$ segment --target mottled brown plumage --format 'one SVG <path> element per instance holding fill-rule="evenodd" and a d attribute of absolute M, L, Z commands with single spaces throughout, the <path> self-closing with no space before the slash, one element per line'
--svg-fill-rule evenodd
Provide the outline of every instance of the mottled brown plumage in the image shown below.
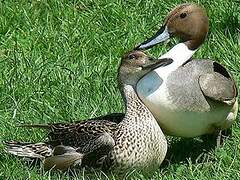
<path fill-rule="evenodd" d="M 125 55 L 122 60 L 121 64 L 119 68 L 119 73 L 118 77 L 125 103 L 126 110 L 126 114 L 114 114 L 88 120 L 68 124 L 62 123 L 46 125 L 24 125 L 24 126 L 36 128 L 43 128 L 49 131 L 47 142 L 41 144 L 40 148 L 36 149 L 37 144 L 30 144 L 26 145 L 13 142 L 9 143 L 8 152 L 19 156 L 37 158 L 43 159 L 45 169 L 50 169 L 52 168 L 64 170 L 71 166 L 78 165 L 82 167 L 86 166 L 90 167 L 115 170 L 119 172 L 123 172 L 132 169 L 139 169 L 148 171 L 156 169 L 161 163 L 165 156 L 167 148 L 167 143 L 164 135 L 152 114 L 138 97 L 135 91 L 135 87 L 138 80 L 145 74 L 154 68 L 171 63 L 170 59 L 153 60 L 141 51 L 136 51 Z M 39 149 L 43 148 L 45 152 L 43 155 Z"/>

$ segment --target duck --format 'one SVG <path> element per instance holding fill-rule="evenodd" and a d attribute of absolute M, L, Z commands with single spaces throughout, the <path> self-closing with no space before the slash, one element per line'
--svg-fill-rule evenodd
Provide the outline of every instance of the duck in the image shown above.
<path fill-rule="evenodd" d="M 172 59 L 156 59 L 151 57 L 140 51 L 132 51 L 123 56 L 118 72 L 118 78 L 120 89 L 125 105 L 125 114 L 114 114 L 115 116 L 109 115 L 83 121 L 77 121 L 73 123 L 37 124 L 23 125 L 24 127 L 37 128 L 41 128 L 48 131 L 48 141 L 36 143 L 23 143 L 15 141 L 11 141 L 7 142 L 7 152 L 14 155 L 24 157 L 42 160 L 44 169 L 46 170 L 55 169 L 64 171 L 72 167 L 83 167 L 98 168 L 106 171 L 108 170 L 115 171 L 121 174 L 132 169 L 141 170 L 145 172 L 151 172 L 157 169 L 161 164 L 165 157 L 167 150 L 167 141 L 161 129 L 153 115 L 140 99 L 136 93 L 136 85 L 140 78 L 150 71 L 161 66 L 165 66 L 171 63 Z"/>
<path fill-rule="evenodd" d="M 141 99 L 154 115 L 163 130 L 165 134 L 180 137 L 191 138 L 206 135 L 214 135 L 218 147 L 223 139 L 224 132 L 229 132 L 231 126 L 236 119 L 238 110 L 238 91 L 237 86 L 233 77 L 227 69 L 219 63 L 211 59 L 192 59 L 193 54 L 198 50 L 205 40 L 209 29 L 209 20 L 206 12 L 204 8 L 196 4 L 188 3 L 184 3 L 174 8 L 167 16 L 162 26 L 157 33 L 136 47 L 135 50 L 142 50 L 150 48 L 173 37 L 179 38 L 180 42 L 175 45 L 168 51 L 159 58 L 169 58 L 174 61 L 167 66 L 157 68 L 145 75 L 137 84 L 137 93 Z"/>

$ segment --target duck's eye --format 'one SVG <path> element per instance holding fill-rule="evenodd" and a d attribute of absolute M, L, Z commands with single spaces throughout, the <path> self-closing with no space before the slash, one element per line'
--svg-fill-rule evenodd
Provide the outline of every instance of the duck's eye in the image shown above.
<path fill-rule="evenodd" d="M 180 15 L 180 19 L 181 17 L 182 19 L 186 17 L 187 15 L 187 13 L 181 13 Z"/>
<path fill-rule="evenodd" d="M 128 57 L 129 60 L 132 60 L 136 58 L 136 56 L 132 54 L 131 53 Z"/>

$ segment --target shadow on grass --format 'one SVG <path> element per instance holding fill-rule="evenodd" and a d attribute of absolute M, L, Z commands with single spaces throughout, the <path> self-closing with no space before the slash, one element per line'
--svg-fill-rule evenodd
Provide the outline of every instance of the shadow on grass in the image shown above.
<path fill-rule="evenodd" d="M 161 167 L 165 167 L 171 164 L 188 163 L 189 160 L 191 160 L 191 163 L 195 164 L 198 163 L 203 163 L 209 159 L 210 154 L 214 151 L 216 147 L 216 143 L 213 139 L 206 137 L 201 138 L 203 139 L 197 138 L 169 138 L 170 140 L 170 145 L 165 159 Z"/>

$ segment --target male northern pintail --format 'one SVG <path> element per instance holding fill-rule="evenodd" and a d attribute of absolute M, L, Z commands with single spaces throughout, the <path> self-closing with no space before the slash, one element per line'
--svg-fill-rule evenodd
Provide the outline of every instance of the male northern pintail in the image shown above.
<path fill-rule="evenodd" d="M 167 149 L 167 142 L 163 133 L 160 127 L 152 114 L 139 98 L 135 91 L 136 85 L 141 77 L 150 71 L 161 66 L 165 66 L 173 61 L 170 59 L 163 59 L 155 60 L 140 51 L 135 51 L 128 54 L 123 57 L 118 72 L 118 78 L 123 98 L 125 103 L 126 111 L 125 116 L 117 115 L 115 121 L 115 117 L 107 116 L 70 124 L 65 124 L 61 123 L 48 125 L 24 125 L 28 127 L 44 128 L 49 131 L 48 136 L 49 140 L 47 142 L 34 144 L 28 143 L 8 142 L 8 152 L 18 156 L 43 159 L 44 169 L 56 169 L 65 170 L 70 167 L 75 165 L 114 170 L 121 172 L 132 169 L 138 169 L 146 171 L 152 171 L 159 167 L 165 157 Z"/>
<path fill-rule="evenodd" d="M 208 32 L 209 24 L 207 14 L 203 8 L 195 4 L 183 4 L 178 6 L 173 10 L 169 14 L 165 20 L 164 24 L 156 34 L 151 38 L 139 45 L 136 49 L 146 49 L 152 47 L 161 42 L 165 41 L 173 36 L 179 37 L 181 41 L 166 53 L 159 58 L 170 58 L 174 61 L 167 66 L 157 68 L 143 77 L 137 84 L 137 92 L 140 98 L 151 111 L 156 118 L 164 132 L 170 135 L 185 137 L 193 137 L 206 134 L 213 134 L 222 130 L 230 127 L 236 118 L 238 109 L 237 92 L 237 88 L 234 79 L 226 69 L 217 62 L 209 59 L 193 60 L 190 59 L 204 41 Z"/>

